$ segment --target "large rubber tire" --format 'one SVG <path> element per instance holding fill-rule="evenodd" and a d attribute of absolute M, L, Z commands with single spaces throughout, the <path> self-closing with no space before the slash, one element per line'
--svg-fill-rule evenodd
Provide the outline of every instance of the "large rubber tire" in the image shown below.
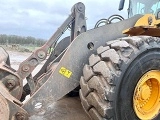
<path fill-rule="evenodd" d="M 83 71 L 83 75 L 80 80 L 80 96 L 83 108 L 90 117 L 95 120 L 139 120 L 134 110 L 133 105 L 133 97 L 135 88 L 142 75 L 151 70 L 160 70 L 160 38 L 145 36 L 135 36 L 131 37 L 121 38 L 117 40 L 107 42 L 105 46 L 102 46 L 97 49 L 97 55 L 91 55 L 89 59 L 89 65 L 85 65 Z M 160 120 L 160 115 L 153 119 Z"/>

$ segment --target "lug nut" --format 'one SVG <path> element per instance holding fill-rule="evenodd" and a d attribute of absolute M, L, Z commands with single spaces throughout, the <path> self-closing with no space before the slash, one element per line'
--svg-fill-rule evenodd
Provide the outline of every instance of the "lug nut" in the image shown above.
<path fill-rule="evenodd" d="M 28 65 L 24 65 L 22 68 L 23 71 L 25 72 L 29 71 L 29 66 Z"/>
<path fill-rule="evenodd" d="M 17 120 L 29 120 L 27 118 L 23 113 L 17 112 L 16 116 L 15 114 Z"/>
<path fill-rule="evenodd" d="M 38 51 L 38 56 L 41 60 L 42 59 L 46 56 L 45 52 L 41 50 L 42 51 Z"/>

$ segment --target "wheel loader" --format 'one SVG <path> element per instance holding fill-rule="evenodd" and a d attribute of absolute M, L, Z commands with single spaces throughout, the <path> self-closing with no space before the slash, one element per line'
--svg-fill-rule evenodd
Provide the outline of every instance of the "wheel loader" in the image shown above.
<path fill-rule="evenodd" d="M 57 30 L 53 35 L 43 46 L 36 50 L 24 61 L 20 64 L 18 70 L 14 70 L 11 66 L 9 56 L 5 50 L 0 46 L 0 80 L 0 120 L 82 120 L 91 120 L 89 119 L 98 120 L 160 120 L 160 50 L 160 0 L 129 0 L 128 15 L 129 19 L 123 19 L 123 17 L 119 15 L 113 15 L 107 19 L 102 19 L 96 23 L 95 28 L 87 30 L 84 4 L 80 2 L 74 5 L 71 10 L 71 13 L 61 26 Z M 46 61 L 43 66 L 35 76 L 31 76 L 33 71 L 44 59 Z M 61 36 L 68 28 L 71 33 L 68 37 L 61 39 Z M 122 10 L 124 6 L 125 0 L 121 0 L 119 6 L 119 10 Z M 47 50 L 52 47 L 53 50 L 49 57 L 47 57 Z M 29 100 L 23 102 L 28 94 L 30 96 Z M 27 84 L 23 85 L 25 79 L 27 80 Z M 115 24 L 114 20 L 119 20 Z"/>

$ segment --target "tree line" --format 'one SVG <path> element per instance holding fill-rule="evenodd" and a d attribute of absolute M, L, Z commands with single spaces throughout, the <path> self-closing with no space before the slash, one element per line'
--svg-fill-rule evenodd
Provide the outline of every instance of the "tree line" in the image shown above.
<path fill-rule="evenodd" d="M 3 45 L 9 45 L 14 44 L 27 45 L 34 46 L 38 46 L 38 47 L 43 45 L 45 42 L 45 40 L 43 39 L 38 39 L 30 36 L 26 37 L 19 36 L 15 35 L 11 35 L 1 34 L 0 37 L 0 44 Z"/>

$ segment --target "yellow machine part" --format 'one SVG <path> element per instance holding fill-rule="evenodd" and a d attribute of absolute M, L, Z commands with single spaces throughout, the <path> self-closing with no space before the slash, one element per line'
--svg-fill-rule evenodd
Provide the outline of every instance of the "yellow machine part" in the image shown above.
<path fill-rule="evenodd" d="M 145 15 L 139 19 L 136 23 L 134 27 L 128 29 L 123 31 L 123 34 L 127 34 L 131 36 L 144 35 L 154 36 L 159 37 L 160 35 L 160 31 L 159 27 L 160 23 L 160 20 L 157 20 L 155 16 L 156 15 L 151 14 L 147 14 Z"/>
<path fill-rule="evenodd" d="M 139 119 L 144 120 L 150 120 L 154 118 L 159 114 L 160 106 L 160 71 L 156 70 L 151 70 L 143 75 L 140 79 L 136 86 L 134 93 L 133 100 L 133 104 L 134 110 Z"/>

